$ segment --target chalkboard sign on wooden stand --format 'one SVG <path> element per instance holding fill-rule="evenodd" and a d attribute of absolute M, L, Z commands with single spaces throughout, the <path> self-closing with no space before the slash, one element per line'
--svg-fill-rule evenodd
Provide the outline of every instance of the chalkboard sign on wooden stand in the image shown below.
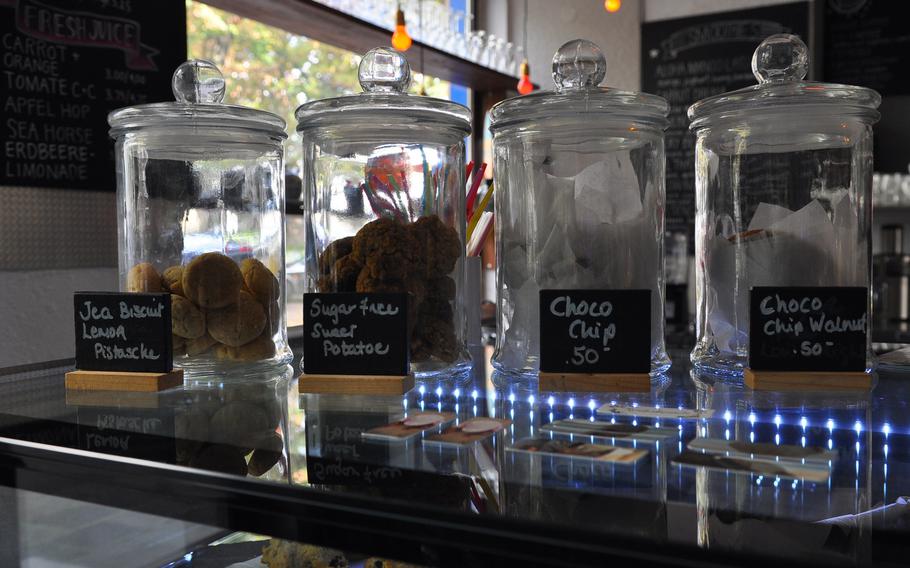
<path fill-rule="evenodd" d="M 395 395 L 405 394 L 414 387 L 414 377 L 410 372 L 409 357 L 408 294 L 382 293 L 305 293 L 304 298 L 304 335 L 303 372 L 298 382 L 300 393 L 328 394 Z"/>
<path fill-rule="evenodd" d="M 539 389 L 543 392 L 642 392 L 650 390 L 651 312 L 651 290 L 568 290 L 548 289 L 540 291 L 540 362 Z"/>
<path fill-rule="evenodd" d="M 868 314 L 869 292 L 866 287 L 754 287 L 750 292 L 749 367 L 745 372 L 745 385 L 758 390 L 800 390 L 867 389 L 871 387 L 871 376 L 866 372 L 868 341 Z"/>
<path fill-rule="evenodd" d="M 76 292 L 74 296 L 74 313 L 76 352 L 76 370 L 66 374 L 65 384 L 67 389 L 136 392 L 156 392 L 175 387 L 183 383 L 183 370 L 173 368 L 171 309 L 170 295 L 165 293 Z"/>

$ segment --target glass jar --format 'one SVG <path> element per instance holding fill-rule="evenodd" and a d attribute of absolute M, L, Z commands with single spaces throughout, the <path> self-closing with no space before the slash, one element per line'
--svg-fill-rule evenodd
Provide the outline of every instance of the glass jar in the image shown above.
<path fill-rule="evenodd" d="M 283 141 L 285 122 L 275 114 L 222 103 L 226 85 L 220 71 L 210 61 L 187 61 L 175 71 L 172 84 L 176 101 L 128 107 L 110 113 L 111 136 L 116 140 L 120 290 L 132 292 L 171 292 L 175 365 L 191 373 L 244 373 L 287 364 L 293 357 L 288 347 L 285 320 L 285 262 Z"/>
<path fill-rule="evenodd" d="M 604 55 L 594 43 L 577 39 L 562 46 L 553 57 L 554 92 L 539 92 L 503 101 L 491 109 L 493 140 L 496 226 L 498 309 L 496 348 L 492 363 L 505 373 L 527 375 L 540 370 L 539 294 L 542 289 L 645 289 L 651 292 L 651 372 L 656 375 L 670 366 L 664 343 L 664 301 L 663 251 L 664 229 L 664 138 L 668 109 L 667 101 L 657 96 L 600 86 L 607 70 Z"/>
<path fill-rule="evenodd" d="M 748 362 L 750 289 L 756 286 L 849 286 L 870 287 L 872 143 L 872 126 L 878 119 L 879 94 L 872 90 L 853 86 L 803 81 L 809 67 L 807 46 L 796 36 L 778 33 L 758 45 L 751 64 L 759 85 L 701 100 L 688 109 L 691 127 L 696 134 L 696 219 L 697 343 L 690 357 L 696 367 L 706 372 L 740 375 Z"/>
<path fill-rule="evenodd" d="M 305 215 L 306 292 L 388 292 L 409 294 L 410 348 L 411 370 L 419 377 L 443 376 L 470 365 L 465 345 L 466 321 L 463 297 L 465 245 L 465 137 L 470 131 L 470 110 L 448 101 L 406 94 L 412 76 L 404 55 L 388 48 L 377 48 L 364 55 L 358 71 L 363 93 L 305 103 L 295 111 L 303 141 L 303 195 Z"/>

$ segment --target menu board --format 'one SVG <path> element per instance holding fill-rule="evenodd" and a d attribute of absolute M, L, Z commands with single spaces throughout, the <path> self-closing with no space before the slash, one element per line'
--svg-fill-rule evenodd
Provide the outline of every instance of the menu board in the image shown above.
<path fill-rule="evenodd" d="M 895 2 L 880 0 L 827 0 L 824 10 L 824 79 L 829 82 L 858 85 L 874 89 L 885 95 L 910 94 L 910 77 L 906 71 L 910 63 L 910 36 L 902 10 L 895 11 Z"/>
<path fill-rule="evenodd" d="M 865 371 L 867 356 L 867 337 L 868 289 L 864 287 L 753 287 L 750 292 L 749 364 L 752 369 L 776 371 Z"/>
<path fill-rule="evenodd" d="M 751 71 L 751 57 L 758 44 L 771 34 L 792 33 L 801 36 L 808 44 L 809 2 L 787 4 L 702 16 L 645 23 L 642 27 L 642 90 L 665 97 L 670 104 L 669 126 L 666 132 L 666 231 L 694 234 L 695 198 L 695 167 L 694 158 L 695 136 L 688 131 L 687 107 L 700 99 L 757 83 Z M 694 248 L 694 239 L 689 238 L 690 253 Z"/>
<path fill-rule="evenodd" d="M 650 369 L 651 331 L 651 291 L 647 289 L 601 290 L 566 290 L 546 289 L 540 291 L 540 368 L 542 372 L 575 373 L 648 373 Z"/>
<path fill-rule="evenodd" d="M 404 294 L 388 293 L 304 293 L 304 332 L 303 355 L 304 374 L 356 375 L 407 375 L 409 371 L 408 296 Z"/>
<path fill-rule="evenodd" d="M 184 0 L 0 0 L 0 106 L 3 122 L 0 133 L 0 186 L 9 185 L 72 189 L 115 190 L 115 168 L 106 114 L 118 107 L 173 100 L 170 84 L 173 70 L 186 59 L 186 20 Z"/>
<path fill-rule="evenodd" d="M 76 292 L 74 296 L 76 369 L 84 370 L 163 373 L 171 372 L 173 359 L 171 305 L 170 294 L 159 293 Z"/>

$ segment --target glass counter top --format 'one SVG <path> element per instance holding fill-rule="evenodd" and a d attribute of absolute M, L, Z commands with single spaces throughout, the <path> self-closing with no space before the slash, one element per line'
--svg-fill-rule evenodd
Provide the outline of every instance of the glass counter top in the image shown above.
<path fill-rule="evenodd" d="M 910 531 L 910 412 L 910 372 L 879 372 L 872 391 L 753 391 L 737 381 L 713 380 L 689 370 L 683 353 L 674 353 L 675 366 L 646 392 L 540 393 L 535 381 L 513 381 L 490 370 L 488 348 L 477 347 L 471 374 L 418 386 L 403 397 L 297 394 L 296 365 L 256 379 L 215 378 L 187 381 L 184 386 L 157 394 L 65 390 L 66 363 L 7 370 L 0 375 L 0 482 L 8 486 L 229 529 L 300 540 L 431 565 L 451 565 L 519 560 L 551 565 L 640 558 L 671 564 L 698 561 L 743 565 L 777 559 L 803 563 L 903 563 L 910 546 L 904 542 Z M 410 417 L 415 421 L 431 412 L 446 421 L 400 440 L 363 433 Z M 502 420 L 503 429 L 468 444 L 439 443 L 440 431 L 470 430 L 473 418 Z"/>

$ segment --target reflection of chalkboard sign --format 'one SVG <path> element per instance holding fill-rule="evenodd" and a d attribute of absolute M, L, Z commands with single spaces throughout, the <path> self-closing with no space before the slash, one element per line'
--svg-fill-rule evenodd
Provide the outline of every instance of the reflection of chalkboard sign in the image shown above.
<path fill-rule="evenodd" d="M 910 76 L 906 73 L 910 62 L 910 36 L 907 32 L 907 12 L 904 4 L 885 0 L 827 0 L 824 9 L 824 80 L 830 82 L 863 86 L 877 90 L 885 95 L 910 94 Z"/>
<path fill-rule="evenodd" d="M 754 287 L 751 291 L 750 308 L 749 365 L 752 370 L 775 371 L 826 371 L 835 372 L 864 371 L 866 367 L 868 289 L 863 287 Z"/>
<path fill-rule="evenodd" d="M 0 64 L 0 103 L 4 120 L 0 135 L 0 185 L 10 185 L 99 190 L 114 190 L 114 165 L 106 118 L 109 111 L 129 105 L 172 100 L 170 81 L 173 70 L 186 58 L 185 4 L 183 0 L 160 0 L 153 2 L 129 0 L 0 0 L 0 37 L 2 41 Z"/>
<path fill-rule="evenodd" d="M 396 417 L 386 412 L 314 410 L 310 409 L 306 412 L 306 431 L 308 435 L 306 451 L 307 470 L 312 483 L 352 486 L 384 485 L 402 477 L 402 471 L 395 467 L 388 467 L 390 456 L 390 445 L 363 440 L 362 432 L 391 421 Z"/>
<path fill-rule="evenodd" d="M 403 376 L 409 374 L 409 359 L 407 295 L 387 293 L 305 293 L 304 298 L 304 350 L 303 357 L 304 373 L 327 375 L 378 375 Z"/>
<path fill-rule="evenodd" d="M 550 290 L 540 290 L 540 338 L 541 351 L 540 368 L 542 372 L 585 373 L 649 373 L 650 367 L 651 330 L 651 290 Z"/>
<path fill-rule="evenodd" d="M 176 462 L 175 414 L 173 409 L 138 409 L 111 407 L 80 407 L 77 412 L 77 417 L 80 447 L 85 450 L 114 455 L 119 455 L 171 464 Z"/>
<path fill-rule="evenodd" d="M 691 236 L 694 231 L 695 199 L 694 135 L 688 131 L 687 109 L 693 103 L 706 97 L 751 85 L 756 82 L 751 71 L 751 58 L 754 50 L 763 39 L 775 33 L 794 33 L 808 41 L 809 15 L 809 2 L 794 3 L 695 17 L 646 23 L 642 25 L 642 87 L 644 91 L 665 97 L 670 102 L 669 127 L 666 132 L 666 229 L 670 232 L 680 232 Z M 694 240 L 690 238 L 690 253 L 694 246 Z"/>
<path fill-rule="evenodd" d="M 172 369 L 172 333 L 170 295 L 165 293 L 131 293 L 81 292 L 74 294 L 76 353 L 76 367 L 80 370 L 105 371 L 124 371 L 146 373 L 169 373 Z"/>

